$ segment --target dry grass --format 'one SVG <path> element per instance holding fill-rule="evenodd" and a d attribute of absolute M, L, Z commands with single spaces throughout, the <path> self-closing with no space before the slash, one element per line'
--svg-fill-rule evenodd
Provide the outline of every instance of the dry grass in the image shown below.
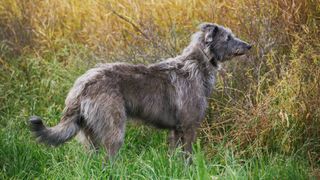
<path fill-rule="evenodd" d="M 83 2 L 72 0 L 60 1 L 56 0 L 42 1 L 2 0 L 0 4 L 1 26 L 2 30 L 1 38 L 7 40 L 14 50 L 22 51 L 26 48 L 39 51 L 56 50 L 62 47 L 67 43 L 80 43 L 88 46 L 97 52 L 105 52 L 116 51 L 128 46 L 144 46 L 154 40 L 168 41 L 166 49 L 180 50 L 186 43 L 190 34 L 200 22 L 207 21 L 220 23 L 228 26 L 238 34 L 256 43 L 257 50 L 265 52 L 267 47 L 277 39 L 287 41 L 291 39 L 292 33 L 304 27 L 301 22 L 306 23 L 316 16 L 314 8 L 315 2 L 309 1 L 278 2 L 278 1 L 263 2 L 255 0 L 212 1 L 204 0 L 170 1 L 144 1 L 140 0 L 130 1 L 125 0 L 117 1 L 90 0 Z"/>
<path fill-rule="evenodd" d="M 0 5 L 0 68 L 10 73 L 10 61 L 13 57 L 31 55 L 45 57 L 53 53 L 59 61 L 67 64 L 72 54 L 78 53 L 78 45 L 94 56 L 109 61 L 116 60 L 148 63 L 177 54 L 187 44 L 190 35 L 198 24 L 204 21 L 215 22 L 228 26 L 238 35 L 255 45 L 253 52 L 244 60 L 231 62 L 225 68 L 227 73 L 221 73 L 216 91 L 211 100 L 206 123 L 203 128 L 202 133 L 204 141 L 219 143 L 224 140 L 228 140 L 227 145 L 238 145 L 240 154 L 245 154 L 250 151 L 242 151 L 249 148 L 271 150 L 275 150 L 286 153 L 298 152 L 303 145 L 312 162 L 319 162 L 320 114 L 320 38 L 319 34 L 320 14 L 320 3 L 315 0 L 286 0 L 282 1 L 240 0 L 221 1 L 217 0 L 170 0 L 166 1 L 124 0 L 89 0 L 85 1 L 69 0 L 1 0 Z"/>

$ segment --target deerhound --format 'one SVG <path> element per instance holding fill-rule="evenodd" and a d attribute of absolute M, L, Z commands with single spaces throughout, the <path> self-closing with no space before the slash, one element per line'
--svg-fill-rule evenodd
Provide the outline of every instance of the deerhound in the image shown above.
<path fill-rule="evenodd" d="M 187 153 L 191 153 L 193 143 L 196 137 L 196 131 L 205 116 L 205 111 L 208 106 L 207 99 L 212 92 L 218 66 L 223 62 L 237 56 L 243 55 L 249 51 L 251 45 L 235 37 L 231 30 L 222 26 L 212 23 L 202 23 L 199 27 L 199 31 L 193 34 L 190 44 L 183 50 L 182 54 L 174 58 L 170 58 L 158 63 L 147 65 L 134 65 L 123 63 L 103 64 L 89 70 L 77 79 L 67 96 L 63 113 L 60 123 L 54 127 L 46 128 L 39 117 L 33 116 L 29 119 L 31 129 L 39 141 L 46 144 L 56 146 L 65 142 L 79 133 L 84 137 L 85 141 L 95 147 L 102 145 L 106 148 L 108 154 L 106 158 L 115 156 L 124 142 L 125 126 L 127 117 L 141 119 L 146 123 L 162 129 L 169 129 L 168 141 L 170 149 L 174 149 L 179 143 Z"/>

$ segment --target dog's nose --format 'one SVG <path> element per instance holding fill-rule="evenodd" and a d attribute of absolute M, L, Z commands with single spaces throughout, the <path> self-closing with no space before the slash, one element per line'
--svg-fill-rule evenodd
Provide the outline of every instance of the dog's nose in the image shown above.
<path fill-rule="evenodd" d="M 248 45 L 247 48 L 249 51 L 252 47 L 252 45 Z"/>

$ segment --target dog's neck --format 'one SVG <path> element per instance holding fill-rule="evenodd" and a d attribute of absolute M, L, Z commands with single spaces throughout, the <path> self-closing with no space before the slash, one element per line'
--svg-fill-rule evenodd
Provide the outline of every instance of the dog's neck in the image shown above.
<path fill-rule="evenodd" d="M 208 98 L 210 96 L 215 82 L 216 70 L 218 70 L 220 67 L 220 63 L 215 59 L 213 55 L 211 55 L 211 56 L 202 49 L 200 45 L 199 49 L 203 57 L 204 61 L 208 63 L 209 65 L 209 68 L 207 64 L 207 66 L 207 67 L 203 73 L 203 84 L 205 88 L 205 94 Z M 211 66 L 212 64 L 212 67 L 210 67 Z"/>
<path fill-rule="evenodd" d="M 209 97 L 211 94 L 215 80 L 216 73 L 219 68 L 220 64 L 214 59 L 213 55 L 208 53 L 204 50 L 203 46 L 197 43 L 198 44 L 193 44 L 191 43 L 183 52 L 181 56 L 179 57 L 182 57 L 182 63 L 184 64 L 183 69 L 189 72 L 190 74 L 191 79 L 196 77 L 198 82 L 202 84 L 205 88 L 204 90 L 205 96 Z"/>
<path fill-rule="evenodd" d="M 205 60 L 210 62 L 213 66 L 213 67 L 218 68 L 219 64 L 215 57 L 213 56 L 215 55 L 208 55 L 204 50 L 204 48 L 200 47 L 198 47 L 199 51 L 202 53 L 203 57 Z"/>

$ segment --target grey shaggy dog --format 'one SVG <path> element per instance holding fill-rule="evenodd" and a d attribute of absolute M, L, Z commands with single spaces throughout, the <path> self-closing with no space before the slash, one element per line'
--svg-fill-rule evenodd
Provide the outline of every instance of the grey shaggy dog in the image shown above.
<path fill-rule="evenodd" d="M 31 129 L 39 141 L 46 144 L 56 146 L 68 141 L 77 134 L 81 135 L 83 142 L 97 148 L 100 144 L 105 147 L 110 157 L 116 155 L 124 141 L 126 119 L 130 117 L 140 119 L 147 123 L 163 129 L 169 129 L 169 145 L 172 150 L 180 143 L 185 151 L 191 153 L 193 143 L 196 137 L 196 131 L 205 116 L 205 112 L 208 105 L 207 100 L 211 93 L 215 82 L 216 72 L 219 64 L 236 56 L 243 55 L 251 48 L 249 44 L 235 37 L 229 29 L 213 23 L 204 23 L 199 26 L 199 31 L 194 34 L 190 43 L 179 56 L 151 65 L 134 65 L 123 63 L 103 64 L 89 70 L 77 79 L 67 96 L 63 115 L 59 124 L 53 127 L 48 128 L 44 126 L 41 119 L 35 115 L 29 119 Z"/>

